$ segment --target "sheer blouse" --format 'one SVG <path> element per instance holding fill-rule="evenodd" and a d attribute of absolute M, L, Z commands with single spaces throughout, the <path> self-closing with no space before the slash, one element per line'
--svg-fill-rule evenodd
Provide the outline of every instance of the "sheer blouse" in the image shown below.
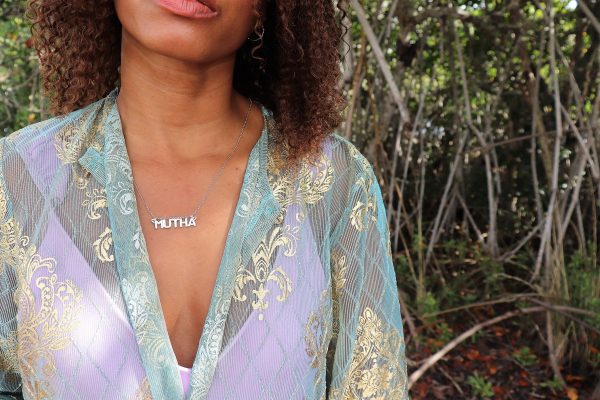
<path fill-rule="evenodd" d="M 284 167 L 285 147 L 273 145 L 277 133 L 272 111 L 261 105 L 265 124 L 259 140 L 252 149 L 218 271 L 218 275 L 193 366 L 187 375 L 178 366 L 169 338 L 137 211 L 131 169 L 116 103 L 117 87 L 108 96 L 70 113 L 32 124 L 0 139 L 0 398 L 38 399 L 408 399 L 404 335 L 389 233 L 381 190 L 371 165 L 350 141 L 332 131 L 314 162 L 304 162 L 296 172 Z"/>

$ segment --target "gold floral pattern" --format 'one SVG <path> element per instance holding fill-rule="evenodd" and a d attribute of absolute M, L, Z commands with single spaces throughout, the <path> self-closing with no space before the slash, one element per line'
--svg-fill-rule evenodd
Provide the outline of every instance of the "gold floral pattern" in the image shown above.
<path fill-rule="evenodd" d="M 357 336 L 351 364 L 348 371 L 349 381 L 344 390 L 343 399 L 367 399 L 371 400 L 402 399 L 406 397 L 406 376 L 400 362 L 400 354 L 403 342 L 402 334 L 394 329 L 389 329 L 383 326 L 384 322 L 370 307 L 365 307 L 359 319 L 359 323 L 356 332 Z"/>
<path fill-rule="evenodd" d="M 14 243 L 14 237 L 11 237 L 12 228 L 12 224 L 5 223 L 0 226 L 0 276 L 4 271 L 5 265 L 9 264 L 14 258 L 10 250 L 13 248 L 12 243 Z M 1 221 L 6 221 L 8 212 L 8 201 L 5 190 L 4 185 L 0 185 L 0 217 Z M 4 143 L 0 147 L 0 160 L 3 160 L 4 156 Z M 4 182 L 4 179 L 2 165 L 0 165 L 0 176 Z"/>
<path fill-rule="evenodd" d="M 372 222 L 376 222 L 377 216 L 377 202 L 374 194 L 370 189 L 373 183 L 370 177 L 366 178 L 362 176 L 356 181 L 356 185 L 360 187 L 366 193 L 368 193 L 368 198 L 366 204 L 357 199 L 350 214 L 350 222 L 358 231 L 362 231 L 368 228 L 369 224 Z"/>
<path fill-rule="evenodd" d="M 7 200 L 3 185 L 0 185 L 0 215 L 3 221 L 6 217 L 8 211 L 7 207 Z M 2 150 L 1 146 L 0 149 L 0 159 L 1 161 Z M 0 271 L 1 273 L 1 268 Z"/>
<path fill-rule="evenodd" d="M 0 348 L 4 354 L 2 358 L 0 358 L 0 370 L 10 373 L 19 373 L 19 366 L 17 349 L 18 345 L 17 336 L 17 331 L 10 331 L 6 338 L 0 337 Z"/>
<path fill-rule="evenodd" d="M 371 166 L 367 158 L 360 152 L 356 146 L 353 145 L 348 147 L 351 157 L 359 161 L 360 163 L 361 169 L 363 173 L 368 172 L 371 168 Z"/>
<path fill-rule="evenodd" d="M 305 350 L 308 356 L 312 357 L 311 368 L 321 368 L 324 364 L 326 354 L 328 345 L 331 338 L 331 319 L 327 314 L 326 308 L 327 304 L 326 300 L 329 294 L 328 288 L 321 292 L 320 298 L 319 309 L 311 312 L 306 323 L 304 325 L 305 339 Z M 320 374 L 316 375 L 320 378 Z"/>
<path fill-rule="evenodd" d="M 152 400 L 152 397 L 149 382 L 147 377 L 146 375 L 142 381 L 139 388 L 137 390 L 131 400 Z"/>
<path fill-rule="evenodd" d="M 86 136 L 79 133 L 78 125 L 74 122 L 61 128 L 54 138 L 56 138 L 54 142 L 57 158 L 64 164 L 71 164 L 77 161 L 85 144 L 82 139 Z M 78 168 L 72 168 L 71 170 L 73 175 L 72 178 L 76 187 L 82 189 L 86 187 L 88 181 L 87 176 L 84 171 Z"/>
<path fill-rule="evenodd" d="M 31 243 L 29 237 L 23 234 L 20 226 L 12 217 L 2 225 L 3 239 L 2 253 L 14 262 L 18 285 L 13 296 L 20 310 L 20 319 L 17 332 L 17 351 L 22 374 L 23 390 L 29 397 L 37 399 L 52 398 L 52 389 L 49 382 L 56 372 L 54 357 L 56 351 L 67 347 L 70 342 L 70 333 L 75 329 L 79 322 L 78 318 L 82 309 L 82 292 L 71 280 L 59 281 L 56 272 L 56 261 L 53 257 L 43 258 L 37 252 L 36 246 Z M 37 300 L 33 288 L 37 291 Z"/>
<path fill-rule="evenodd" d="M 316 170 L 313 172 L 309 165 L 303 164 L 299 178 L 299 184 L 300 194 L 304 202 L 308 204 L 314 204 L 322 198 L 324 194 L 331 189 L 334 173 L 333 167 L 330 159 L 324 154 L 322 152 L 320 157 L 315 165 Z"/>
<path fill-rule="evenodd" d="M 274 257 L 274 253 L 277 247 L 286 246 L 284 256 L 291 257 L 296 253 L 296 245 L 299 228 L 297 225 L 293 228 L 289 225 L 284 225 L 283 227 L 275 226 L 270 233 L 258 246 L 252 255 L 252 259 L 254 267 L 254 272 L 248 269 L 240 266 L 235 281 L 233 297 L 236 300 L 242 302 L 248 299 L 242 292 L 246 285 L 251 284 L 257 288 L 252 291 L 256 298 L 252 303 L 253 310 L 259 310 L 259 320 L 264 320 L 264 315 L 263 311 L 267 309 L 269 304 L 266 298 L 269 291 L 265 286 L 268 281 L 273 281 L 279 286 L 280 294 L 275 298 L 281 302 L 286 301 L 292 290 L 292 283 L 287 273 L 280 266 L 270 270 L 271 261 Z"/>
<path fill-rule="evenodd" d="M 104 188 L 94 188 L 90 191 L 85 192 L 86 199 L 82 202 L 82 206 L 87 208 L 86 217 L 92 220 L 97 220 L 101 218 L 100 210 L 107 207 L 106 193 Z"/>
<path fill-rule="evenodd" d="M 312 168 L 309 163 L 302 163 L 297 175 L 290 170 L 278 169 L 270 156 L 269 167 L 274 172 L 269 175 L 270 183 L 274 194 L 279 203 L 285 208 L 291 204 L 298 203 L 315 204 L 331 189 L 334 176 L 334 169 L 330 158 L 322 152 Z M 297 190 L 293 187 L 296 183 L 299 185 Z"/>
<path fill-rule="evenodd" d="M 109 252 L 111 248 L 113 243 L 112 238 L 112 233 L 110 228 L 106 227 L 103 233 L 101 233 L 98 239 L 93 242 L 93 246 L 95 250 L 98 259 L 103 262 L 109 262 L 114 260 L 114 255 Z"/>
<path fill-rule="evenodd" d="M 391 259 L 392 258 L 391 241 L 391 237 L 389 231 L 389 227 L 388 229 L 386 224 L 386 232 L 384 236 L 386 239 L 386 256 Z"/>
<path fill-rule="evenodd" d="M 347 273 L 348 267 L 346 261 L 346 255 L 336 247 L 331 250 L 331 264 L 332 274 L 333 288 L 334 292 L 338 293 L 344 286 L 346 282 L 347 277 Z"/>
<path fill-rule="evenodd" d="M 79 132 L 78 120 L 71 123 L 69 123 L 62 127 L 54 137 L 54 145 L 57 157 L 64 164 L 70 164 L 76 162 L 80 155 L 84 145 L 85 145 L 83 138 L 86 137 Z"/>
<path fill-rule="evenodd" d="M 334 247 L 331 252 L 332 296 L 332 311 L 334 316 L 337 316 L 339 311 L 339 296 L 345 285 L 347 280 L 347 274 L 348 266 L 346 262 L 346 255 L 336 247 Z M 339 332 L 339 318 L 335 317 L 332 323 L 332 329 L 333 337 L 336 338 Z M 327 358 L 333 359 L 334 348 L 331 348 Z"/>
<path fill-rule="evenodd" d="M 57 157 L 63 164 L 72 164 L 76 163 L 84 150 L 89 147 L 99 150 L 101 147 L 101 141 L 97 133 L 102 130 L 99 120 L 94 120 L 90 127 L 81 123 L 90 118 L 94 111 L 93 107 L 83 109 L 82 114 L 76 119 L 64 125 L 54 137 L 54 145 Z M 89 174 L 80 168 L 72 168 L 73 179 L 75 186 L 81 189 L 85 189 L 89 181 Z M 87 132 L 81 132 L 83 128 Z M 104 119 L 105 115 L 100 119 Z"/>

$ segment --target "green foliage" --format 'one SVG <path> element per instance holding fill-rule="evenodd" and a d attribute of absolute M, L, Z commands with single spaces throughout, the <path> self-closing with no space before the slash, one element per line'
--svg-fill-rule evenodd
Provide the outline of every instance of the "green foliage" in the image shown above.
<path fill-rule="evenodd" d="M 571 305 L 593 312 L 594 316 L 587 316 L 586 321 L 600 329 L 600 267 L 596 258 L 596 246 L 590 242 L 585 250 L 577 250 L 570 256 L 566 268 L 571 296 Z"/>
<path fill-rule="evenodd" d="M 24 1 L 9 0 L 0 3 L 0 124 L 0 135 L 6 135 L 41 118 L 38 106 L 40 102 L 38 87 L 38 65 L 37 58 L 29 40 L 30 36 L 29 25 L 23 16 Z"/>
<path fill-rule="evenodd" d="M 434 315 L 439 311 L 439 307 L 438 302 L 434 296 L 431 292 L 427 292 L 425 298 L 421 299 L 421 301 L 418 301 L 417 306 L 420 315 L 422 315 L 424 319 L 427 323 L 432 323 L 438 318 Z"/>
<path fill-rule="evenodd" d="M 439 331 L 438 338 L 438 340 L 443 341 L 441 342 L 446 343 L 453 339 L 455 335 L 453 331 L 446 322 L 441 322 L 437 327 Z"/>
<path fill-rule="evenodd" d="M 600 352 L 594 352 L 596 353 L 592 353 L 590 357 L 590 364 L 594 370 L 599 370 L 600 368 Z"/>
<path fill-rule="evenodd" d="M 467 382 L 471 387 L 474 394 L 481 397 L 485 398 L 489 398 L 494 397 L 494 393 L 492 389 L 492 384 L 485 379 L 485 377 L 479 375 L 477 371 L 473 375 L 468 376 Z"/>
<path fill-rule="evenodd" d="M 472 344 L 476 343 L 478 340 L 487 335 L 487 331 L 483 329 L 482 329 L 480 330 L 479 330 L 472 335 L 471 335 L 469 339 Z"/>
<path fill-rule="evenodd" d="M 538 360 L 536 355 L 532 352 L 530 348 L 526 346 L 524 346 L 514 353 L 513 352 L 513 356 L 515 360 L 525 367 L 528 367 L 536 364 Z"/>
<path fill-rule="evenodd" d="M 561 381 L 556 378 L 552 379 L 545 382 L 541 382 L 540 385 L 542 387 L 547 387 L 553 390 L 554 391 L 562 390 L 563 389 L 563 385 Z"/>

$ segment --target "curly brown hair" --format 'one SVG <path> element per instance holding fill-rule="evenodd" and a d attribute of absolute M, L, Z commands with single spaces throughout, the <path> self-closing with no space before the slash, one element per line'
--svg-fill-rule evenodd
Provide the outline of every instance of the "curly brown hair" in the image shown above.
<path fill-rule="evenodd" d="M 282 133 L 276 140 L 286 144 L 287 161 L 293 163 L 304 156 L 316 153 L 323 139 L 339 126 L 346 103 L 338 84 L 341 57 L 339 47 L 348 28 L 342 22 L 347 14 L 345 0 L 338 0 L 335 6 L 331 0 L 254 0 L 254 12 L 258 18 L 253 35 L 259 37 L 246 41 L 237 52 L 233 81 L 234 88 L 243 95 L 257 100 L 273 111 L 277 130 Z M 119 82 L 121 24 L 117 17 L 113 0 L 28 0 L 25 14 L 30 21 L 33 43 L 39 57 L 43 89 L 50 100 L 50 113 L 60 115 L 85 106 L 107 95 Z M 256 30 L 262 22 L 265 31 Z M 336 21 L 336 10 L 340 12 L 341 18 Z"/>

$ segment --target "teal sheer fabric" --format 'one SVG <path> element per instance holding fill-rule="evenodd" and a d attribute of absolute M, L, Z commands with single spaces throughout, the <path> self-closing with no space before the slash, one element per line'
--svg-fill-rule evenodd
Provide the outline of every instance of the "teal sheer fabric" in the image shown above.
<path fill-rule="evenodd" d="M 275 145 L 278 133 L 271 111 L 261 105 L 265 127 L 250 154 L 233 220 L 229 229 L 213 294 L 190 377 L 189 393 L 186 397 L 177 362 L 170 342 L 137 210 L 130 165 L 116 102 L 117 87 L 105 97 L 81 109 L 25 127 L 0 140 L 0 399 L 209 399 L 408 399 L 404 335 L 382 193 L 371 165 L 352 143 L 334 132 L 327 137 L 318 156 L 294 170 L 285 167 L 286 148 Z"/>

